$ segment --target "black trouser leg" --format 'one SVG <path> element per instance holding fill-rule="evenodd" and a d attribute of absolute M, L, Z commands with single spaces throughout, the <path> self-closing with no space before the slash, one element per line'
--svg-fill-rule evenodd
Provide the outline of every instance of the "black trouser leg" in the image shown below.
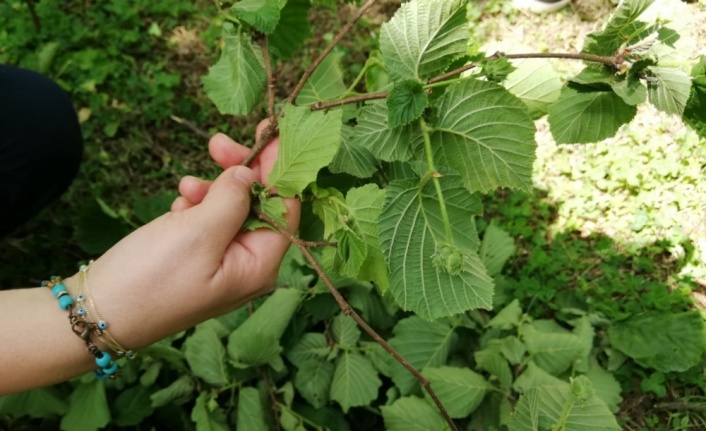
<path fill-rule="evenodd" d="M 83 144 L 78 120 L 68 95 L 54 82 L 41 74 L 5 65 L 0 65 L 0 237 L 4 236 L 34 216 L 45 206 L 63 193 L 77 174 L 83 150 Z"/>

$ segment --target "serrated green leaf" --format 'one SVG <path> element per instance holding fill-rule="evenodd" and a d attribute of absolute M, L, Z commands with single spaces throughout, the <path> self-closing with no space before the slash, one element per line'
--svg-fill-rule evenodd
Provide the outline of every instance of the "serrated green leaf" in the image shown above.
<path fill-rule="evenodd" d="M 413 316 L 399 321 L 393 331 L 394 337 L 389 340 L 390 345 L 396 350 L 413 366 L 418 370 L 430 367 L 438 367 L 445 364 L 448 356 L 450 347 L 454 337 L 454 328 L 439 321 L 429 322 L 417 316 Z M 393 359 L 387 358 L 390 362 L 390 374 L 393 381 L 403 395 L 410 394 L 417 383 L 416 379 L 403 367 Z"/>
<path fill-rule="evenodd" d="M 588 371 L 589 363 L 589 356 L 593 348 L 595 334 L 595 330 L 591 324 L 588 316 L 584 316 L 573 322 L 574 328 L 572 332 L 577 336 L 581 343 L 582 349 L 577 360 L 573 364 L 575 372 L 581 373 L 585 373 Z"/>
<path fill-rule="evenodd" d="M 287 212 L 287 208 L 282 197 L 270 197 L 265 200 L 261 202 L 260 208 L 262 212 L 277 222 L 281 225 L 287 227 L 287 222 L 285 216 Z"/>
<path fill-rule="evenodd" d="M 432 126 L 434 131 L 431 136 L 435 159 L 440 165 L 452 168 L 461 174 L 466 188 L 472 192 L 479 191 L 486 193 L 501 187 L 507 187 L 528 190 L 532 188 L 532 168 L 535 157 L 536 143 L 534 139 L 535 128 L 524 104 L 509 92 L 497 84 L 472 79 L 460 83 L 451 85 L 437 103 L 439 118 Z"/>
<path fill-rule="evenodd" d="M 200 393 L 192 410 L 191 415 L 191 419 L 196 425 L 196 431 L 228 431 L 229 429 L 226 419 L 225 414 L 221 408 L 216 405 L 216 407 L 212 408 L 211 403 L 216 402 L 212 394 L 204 391 Z"/>
<path fill-rule="evenodd" d="M 359 311 L 364 320 L 373 327 L 379 330 L 383 330 L 392 327 L 397 321 L 390 311 L 387 310 L 380 295 L 376 294 L 375 288 L 368 284 L 352 285 L 347 288 L 348 294 L 348 301 L 351 306 Z"/>
<path fill-rule="evenodd" d="M 138 385 L 122 391 L 115 400 L 112 406 L 113 410 L 113 423 L 118 426 L 123 427 L 133 426 L 140 423 L 153 412 L 153 408 L 151 404 L 149 391 L 146 387 Z"/>
<path fill-rule="evenodd" d="M 380 36 L 380 49 L 389 75 L 396 82 L 407 80 L 421 81 L 440 73 L 456 58 L 466 53 L 469 36 L 466 14 L 466 0 L 432 0 L 426 1 L 412 0 L 402 4 L 391 20 L 382 26 Z"/>
<path fill-rule="evenodd" d="M 684 111 L 683 120 L 699 134 L 702 138 L 706 139 L 706 55 L 702 55 L 698 63 L 696 63 L 692 69 L 693 84 L 691 90 L 691 94 Z"/>
<path fill-rule="evenodd" d="M 78 245 L 86 252 L 90 254 L 102 254 L 114 245 L 121 239 L 130 233 L 129 227 L 119 219 L 111 217 L 105 213 L 97 203 L 91 202 L 82 209 L 78 222 L 75 229 L 75 237 Z"/>
<path fill-rule="evenodd" d="M 595 357 L 591 357 L 589 364 L 588 372 L 586 376 L 592 383 L 596 396 L 605 402 L 612 413 L 618 413 L 619 406 L 622 401 L 620 384 L 613 375 L 601 367 Z"/>
<path fill-rule="evenodd" d="M 175 192 L 168 192 L 149 197 L 144 197 L 140 196 L 135 198 L 133 206 L 133 210 L 138 219 L 143 223 L 148 223 L 169 211 L 172 203 L 179 195 Z"/>
<path fill-rule="evenodd" d="M 353 128 L 345 125 L 342 128 L 342 136 L 341 143 L 328 169 L 333 173 L 346 173 L 359 178 L 367 178 L 371 176 L 376 172 L 377 166 L 377 161 L 374 155 L 366 148 L 352 138 L 353 132 Z"/>
<path fill-rule="evenodd" d="M 96 379 L 90 382 L 81 384 L 76 387 L 69 398 L 69 409 L 66 415 L 62 418 L 60 428 L 64 431 L 93 431 L 105 427 L 110 421 L 111 417 L 109 407 L 107 401 L 104 382 Z"/>
<path fill-rule="evenodd" d="M 296 101 L 298 105 L 307 105 L 319 102 L 334 100 L 342 96 L 346 91 L 346 87 L 343 81 L 343 74 L 341 70 L 341 55 L 332 51 L 327 55 L 323 61 L 307 81 L 301 91 Z"/>
<path fill-rule="evenodd" d="M 447 173 L 438 179 L 444 198 L 455 248 L 461 251 L 463 260 L 461 273 L 454 274 L 437 267 L 433 258 L 446 241 L 446 230 L 440 214 L 439 198 L 433 181 L 428 181 L 421 190 L 417 179 L 392 181 L 387 188 L 385 205 L 379 219 L 381 246 L 390 271 L 390 293 L 402 309 L 415 312 L 426 319 L 448 316 L 474 308 L 492 308 L 493 280 L 488 276 L 476 252 L 479 245 L 473 222 L 473 216 L 479 214 L 481 206 L 477 198 L 464 188 L 457 174 Z"/>
<path fill-rule="evenodd" d="M 259 32 L 268 34 L 275 30 L 280 18 L 280 13 L 279 0 L 241 0 L 233 5 L 232 9 L 237 17 L 251 25 Z"/>
<path fill-rule="evenodd" d="M 17 418 L 24 416 L 28 416 L 34 418 L 45 418 L 53 416 L 66 414 L 69 408 L 69 404 L 60 394 L 56 389 L 51 388 L 44 388 L 12 394 L 0 396 L 0 415 L 9 415 L 10 417 Z"/>
<path fill-rule="evenodd" d="M 559 75 L 549 63 L 543 60 L 526 60 L 518 65 L 517 69 L 509 75 L 503 84 L 508 91 L 520 99 L 527 107 L 532 118 L 536 119 L 547 113 L 549 105 L 558 99 L 562 87 L 562 83 Z"/>
<path fill-rule="evenodd" d="M 643 23 L 638 23 L 636 20 L 655 0 L 622 0 L 602 31 L 596 32 L 589 34 L 584 44 L 583 53 L 607 56 L 612 56 L 617 49 L 624 43 L 634 43 L 639 40 L 631 39 L 626 41 L 625 37 L 634 36 L 637 29 L 643 27 Z M 648 33 L 641 37 L 647 37 Z"/>
<path fill-rule="evenodd" d="M 516 365 L 522 363 L 524 356 L 527 351 L 525 345 L 520 341 L 518 337 L 514 336 L 510 336 L 497 340 L 500 345 L 500 351 L 502 354 L 511 364 Z"/>
<path fill-rule="evenodd" d="M 164 406 L 173 401 L 178 400 L 187 396 L 193 392 L 195 386 L 193 381 L 190 376 L 185 375 L 174 381 L 168 386 L 151 394 L 150 399 L 151 399 L 152 407 L 157 408 Z"/>
<path fill-rule="evenodd" d="M 553 333 L 543 332 L 530 325 L 522 327 L 522 340 L 535 363 L 541 368 L 553 375 L 558 375 L 568 369 L 576 360 L 580 359 L 584 350 L 581 339 L 572 333 Z"/>
<path fill-rule="evenodd" d="M 612 89 L 623 101 L 629 105 L 638 105 L 644 103 L 647 98 L 647 89 L 639 80 L 635 80 L 628 78 L 612 83 Z"/>
<path fill-rule="evenodd" d="M 489 373 L 498 380 L 500 387 L 504 389 L 509 389 L 512 383 L 512 373 L 508 361 L 501 355 L 501 347 L 499 343 L 493 343 L 488 345 L 485 349 L 474 352 L 474 358 L 479 369 L 487 371 Z"/>
<path fill-rule="evenodd" d="M 185 342 L 185 353 L 186 359 L 194 375 L 201 378 L 208 383 L 215 386 L 226 386 L 229 382 L 225 361 L 225 348 L 215 329 L 211 327 L 200 326 Z"/>
<path fill-rule="evenodd" d="M 487 228 L 484 234 L 483 240 L 479 251 L 479 255 L 490 276 L 494 276 L 500 273 L 507 260 L 515 253 L 515 246 L 514 241 L 510 235 L 505 231 L 498 227 L 492 222 Z"/>
<path fill-rule="evenodd" d="M 421 431 L 440 430 L 445 430 L 446 424 L 444 420 L 437 409 L 429 404 L 423 399 L 416 397 L 405 397 L 397 400 L 389 406 L 382 406 L 381 410 L 387 431 L 412 431 L 417 430 Z"/>
<path fill-rule="evenodd" d="M 304 42 L 312 36 L 311 28 L 308 21 L 308 13 L 312 3 L 308 0 L 287 0 L 286 5 L 281 9 L 279 22 L 275 30 L 269 37 L 270 48 L 277 57 L 281 59 L 286 59 L 290 58 L 303 46 Z"/>
<path fill-rule="evenodd" d="M 302 337 L 290 350 L 287 354 L 287 358 L 300 369 L 304 364 L 316 359 L 326 358 L 331 350 L 324 334 L 318 333 L 305 333 Z"/>
<path fill-rule="evenodd" d="M 337 360 L 330 391 L 330 398 L 340 404 L 346 414 L 350 408 L 367 405 L 377 398 L 377 392 L 382 383 L 377 374 L 370 360 L 356 353 L 344 352 Z"/>
<path fill-rule="evenodd" d="M 681 69 L 673 68 L 652 66 L 647 68 L 657 80 L 656 82 L 648 81 L 648 86 L 647 88 L 650 102 L 659 110 L 669 114 L 681 115 L 684 111 L 685 107 L 690 96 L 691 84 L 691 79 L 689 75 Z"/>
<path fill-rule="evenodd" d="M 598 397 L 594 396 L 582 403 L 573 395 L 568 385 L 559 386 L 544 386 L 528 390 L 520 399 L 507 425 L 511 431 L 542 430 L 548 430 L 554 426 L 563 426 L 559 428 L 568 431 L 617 431 L 621 429 L 618 425 L 615 418 L 606 405 Z"/>
<path fill-rule="evenodd" d="M 329 400 L 329 394 L 334 373 L 334 363 L 319 359 L 314 359 L 302 363 L 297 372 L 294 381 L 295 386 L 304 399 L 317 409 L 325 406 Z"/>
<path fill-rule="evenodd" d="M 615 324 L 609 329 L 608 333 L 612 346 L 621 351 L 643 366 L 666 372 L 682 372 L 698 364 L 705 350 L 704 324 L 703 319 L 698 311 L 690 311 L 674 314 L 646 313 Z"/>
<path fill-rule="evenodd" d="M 319 170 L 331 162 L 338 149 L 341 139 L 341 118 L 342 112 L 338 110 L 325 113 L 321 111 L 312 112 L 309 108 L 286 105 L 284 111 L 284 117 L 280 123 L 280 142 L 278 158 L 269 177 L 271 184 L 277 188 L 279 194 L 285 197 L 292 197 L 300 194 L 310 183 L 314 181 Z"/>
<path fill-rule="evenodd" d="M 562 386 L 569 387 L 569 383 L 562 380 L 548 373 L 536 365 L 533 361 L 529 361 L 525 369 L 519 377 L 513 382 L 512 387 L 514 390 L 520 393 L 526 393 L 531 389 L 540 387 L 541 386 Z"/>
<path fill-rule="evenodd" d="M 240 389 L 237 410 L 237 430 L 258 431 L 268 431 L 269 429 L 265 421 L 265 415 L 259 393 L 257 389 L 250 387 L 244 387 Z"/>
<path fill-rule="evenodd" d="M 350 348 L 355 348 L 359 339 L 360 339 L 361 333 L 357 323 L 352 318 L 341 313 L 333 319 L 331 330 L 333 336 L 335 340 L 340 346 Z"/>
<path fill-rule="evenodd" d="M 577 143 L 588 143 L 597 142 L 613 136 L 623 124 L 629 123 L 634 117 L 637 111 L 636 107 L 626 104 L 619 96 L 612 92 L 602 91 L 581 92 L 573 88 L 565 87 L 558 101 L 550 106 L 548 118 L 552 134 L 556 142 L 560 144 Z"/>
<path fill-rule="evenodd" d="M 351 143 L 367 150 L 379 160 L 388 161 L 407 161 L 413 156 L 412 149 L 422 143 L 422 134 L 417 123 L 402 127 L 393 128 L 388 125 L 388 108 L 384 102 L 373 102 L 363 108 L 358 118 L 356 127 L 354 127 L 350 139 Z"/>
<path fill-rule="evenodd" d="M 490 386 L 481 375 L 474 372 L 467 368 L 461 368 L 455 367 L 444 366 L 436 368 L 425 368 L 421 373 L 431 382 L 432 387 L 452 418 L 460 419 L 465 417 L 472 413 L 480 404 Z"/>
<path fill-rule="evenodd" d="M 324 250 L 322 254 L 322 259 L 328 268 L 333 268 L 333 271 L 338 272 L 342 275 L 355 277 L 360 271 L 368 253 L 368 248 L 364 241 L 363 237 L 356 231 L 346 226 L 338 230 L 329 239 L 337 244 L 336 248 L 330 247 Z"/>
<path fill-rule="evenodd" d="M 404 126 L 417 119 L 421 116 L 428 104 L 428 95 L 419 82 L 410 80 L 397 82 L 389 93 L 386 101 L 388 110 L 388 124 L 390 128 Z"/>
<path fill-rule="evenodd" d="M 253 366 L 268 363 L 282 350 L 278 343 L 299 304 L 302 292 L 296 289 L 279 289 L 275 290 L 273 294 L 241 325 L 232 332 L 228 339 L 227 351 L 231 359 L 240 364 Z"/>
<path fill-rule="evenodd" d="M 365 66 L 367 69 L 365 76 L 365 87 L 368 92 L 377 92 L 386 90 L 390 84 L 390 79 L 384 66 L 384 62 L 380 51 L 376 50 L 371 52 L 367 60 Z"/>
<path fill-rule="evenodd" d="M 514 299 L 514 300 L 497 313 L 488 323 L 487 326 L 504 330 L 510 330 L 515 326 L 519 325 L 523 313 L 518 299 Z"/>
<path fill-rule="evenodd" d="M 223 34 L 224 46 L 219 61 L 209 69 L 209 74 L 203 77 L 204 89 L 206 93 L 222 114 L 243 115 L 250 113 L 254 106 L 260 102 L 267 80 L 261 48 L 255 45 L 247 34 L 241 33 L 230 23 L 224 23 L 223 28 Z"/>

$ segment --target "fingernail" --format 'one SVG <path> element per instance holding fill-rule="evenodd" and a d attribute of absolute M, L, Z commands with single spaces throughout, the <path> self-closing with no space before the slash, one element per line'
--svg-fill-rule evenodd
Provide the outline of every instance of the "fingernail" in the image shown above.
<path fill-rule="evenodd" d="M 253 174 L 252 170 L 245 166 L 236 166 L 234 170 L 234 177 L 239 180 L 248 186 L 250 186 L 254 180 L 253 178 Z"/>

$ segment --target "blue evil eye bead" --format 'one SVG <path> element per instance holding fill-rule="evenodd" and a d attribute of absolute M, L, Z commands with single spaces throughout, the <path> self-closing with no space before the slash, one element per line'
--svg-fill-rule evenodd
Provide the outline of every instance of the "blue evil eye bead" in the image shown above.
<path fill-rule="evenodd" d="M 111 355 L 107 352 L 102 351 L 101 354 L 103 356 L 97 357 L 95 358 L 95 362 L 97 366 L 101 368 L 105 368 L 109 366 L 111 364 L 112 360 L 112 359 Z"/>
<path fill-rule="evenodd" d="M 40 285 L 41 287 L 45 287 L 47 286 L 49 282 L 46 280 L 42 280 L 44 281 L 41 281 Z"/>
<path fill-rule="evenodd" d="M 63 295 L 58 298 L 59 305 L 61 309 L 66 311 L 70 309 L 74 304 L 73 299 L 69 296 L 71 295 Z"/>
<path fill-rule="evenodd" d="M 79 302 L 83 302 L 85 300 L 85 296 L 81 294 L 80 294 L 76 296 L 76 301 Z"/>
<path fill-rule="evenodd" d="M 79 270 L 83 272 L 87 271 L 88 267 L 87 265 L 83 264 L 84 265 L 80 265 Z"/>
<path fill-rule="evenodd" d="M 108 325 L 108 324 L 106 321 L 102 320 L 98 322 L 97 327 L 99 330 L 103 330 L 107 329 Z"/>
<path fill-rule="evenodd" d="M 137 354 L 134 352 L 130 350 L 125 353 L 126 358 L 131 359 L 133 359 L 137 357 Z"/>
<path fill-rule="evenodd" d="M 52 288 L 52 294 L 54 297 L 58 297 L 61 292 L 65 292 L 67 291 L 66 286 L 60 283 L 59 283 Z"/>
<path fill-rule="evenodd" d="M 107 375 L 110 376 L 114 374 L 118 371 L 119 368 L 117 364 L 116 363 L 112 363 L 112 364 L 110 367 L 102 369 L 102 372 Z"/>
<path fill-rule="evenodd" d="M 84 316 L 86 313 L 85 309 L 82 307 L 81 307 L 76 310 L 76 311 L 79 316 Z"/>

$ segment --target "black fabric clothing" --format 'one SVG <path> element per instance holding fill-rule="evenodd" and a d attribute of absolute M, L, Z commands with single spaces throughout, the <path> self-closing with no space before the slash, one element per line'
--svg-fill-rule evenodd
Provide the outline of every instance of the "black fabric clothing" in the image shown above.
<path fill-rule="evenodd" d="M 5 236 L 38 213 L 41 209 L 64 192 L 77 174 L 83 151 L 83 143 L 77 115 L 67 94 L 52 80 L 38 73 L 6 65 L 0 65 L 0 237 Z"/>

